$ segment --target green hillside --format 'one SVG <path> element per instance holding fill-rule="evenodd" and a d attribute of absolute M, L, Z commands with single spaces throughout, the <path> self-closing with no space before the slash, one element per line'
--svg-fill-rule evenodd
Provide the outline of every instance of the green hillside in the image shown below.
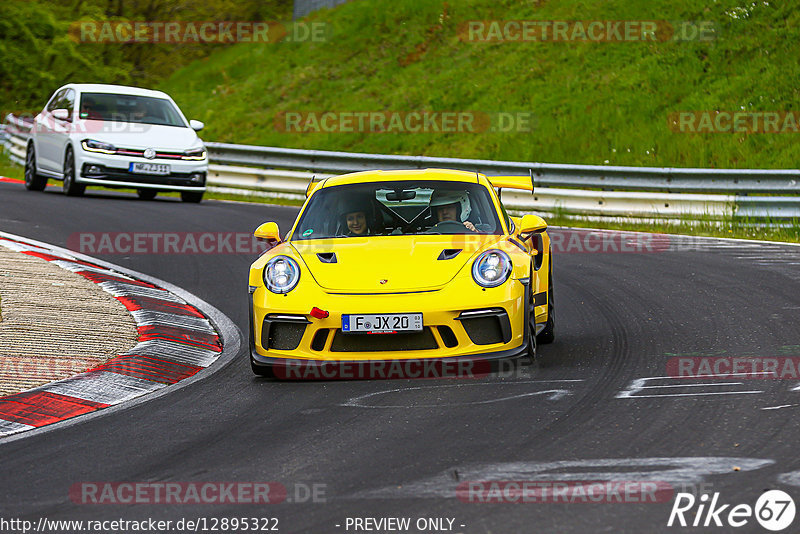
<path fill-rule="evenodd" d="M 371 152 L 614 165 L 795 168 L 800 160 L 800 133 L 780 121 L 784 133 L 683 133 L 672 130 L 667 120 L 671 113 L 686 111 L 731 112 L 797 112 L 800 81 L 800 14 L 791 3 L 683 0 L 534 1 L 502 0 L 354 0 L 335 9 L 317 12 L 302 22 L 327 24 L 327 40 L 320 42 L 243 43 L 222 50 L 175 73 L 161 84 L 192 117 L 207 122 L 206 140 L 288 147 Z M 473 20 L 602 21 L 693 21 L 694 27 L 710 23 L 714 30 L 706 40 L 618 41 L 614 42 L 544 41 L 475 42 L 466 38 L 465 25 Z M 417 133 L 325 132 L 283 132 L 282 113 L 326 112 L 396 112 L 529 113 L 534 119 L 530 131 L 454 131 Z"/>

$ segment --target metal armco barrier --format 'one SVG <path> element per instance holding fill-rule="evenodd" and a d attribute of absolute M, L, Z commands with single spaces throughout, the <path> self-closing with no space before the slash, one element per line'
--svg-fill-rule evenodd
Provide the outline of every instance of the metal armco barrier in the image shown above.
<path fill-rule="evenodd" d="M 536 190 L 533 194 L 507 190 L 502 192 L 504 204 L 511 210 L 522 211 L 558 212 L 571 215 L 661 218 L 697 218 L 719 220 L 732 216 L 782 220 L 800 219 L 800 170 L 745 170 L 631 167 L 577 165 L 354 153 L 253 146 L 208 142 L 210 162 L 208 184 L 211 190 L 233 191 L 256 195 L 301 198 L 311 178 L 321 179 L 341 173 L 379 169 L 446 168 L 480 172 L 492 176 L 533 174 Z M 14 160 L 24 164 L 25 147 L 31 123 L 10 115 L 6 117 L 6 139 L 4 143 Z"/>
<path fill-rule="evenodd" d="M 16 163 L 24 165 L 25 161 L 25 155 L 27 142 L 32 125 L 32 121 L 26 121 L 9 114 L 5 118 L 3 137 L 3 143 L 8 153 L 9 158 Z"/>
<path fill-rule="evenodd" d="M 218 163 L 301 169 L 313 172 L 343 173 L 377 169 L 449 168 L 480 172 L 489 175 L 528 175 L 532 170 L 536 186 L 639 191 L 656 191 L 690 193 L 694 192 L 741 193 L 800 193 L 800 170 L 739 170 L 633 167 L 556 164 L 413 156 L 399 156 L 265 147 L 206 142 L 212 160 Z"/>

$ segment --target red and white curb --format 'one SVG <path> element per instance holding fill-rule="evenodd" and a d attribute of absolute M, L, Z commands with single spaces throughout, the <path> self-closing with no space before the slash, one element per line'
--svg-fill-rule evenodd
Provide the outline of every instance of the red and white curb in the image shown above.
<path fill-rule="evenodd" d="M 193 377 L 219 360 L 223 352 L 224 337 L 210 319 L 209 315 L 214 315 L 217 322 L 227 322 L 225 331 L 238 331 L 224 315 L 194 296 L 169 284 L 129 270 L 53 246 L 0 232 L 0 245 L 28 255 L 39 257 L 90 280 L 112 295 L 128 309 L 137 325 L 139 343 L 130 350 L 80 374 L 16 394 L 0 397 L 0 438 L 94 412 L 129 401 Z M 238 352 L 240 340 L 236 339 L 226 351 L 228 360 Z"/>

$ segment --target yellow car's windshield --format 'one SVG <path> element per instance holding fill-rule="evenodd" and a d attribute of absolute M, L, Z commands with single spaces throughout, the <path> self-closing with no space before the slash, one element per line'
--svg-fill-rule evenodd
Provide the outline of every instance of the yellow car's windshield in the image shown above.
<path fill-rule="evenodd" d="M 303 213 L 292 236 L 291 240 L 306 240 L 377 235 L 385 236 L 423 234 L 501 234 L 502 230 L 499 219 L 487 189 L 480 184 L 448 181 L 396 181 L 343 185 L 323 188 L 315 193 Z"/>

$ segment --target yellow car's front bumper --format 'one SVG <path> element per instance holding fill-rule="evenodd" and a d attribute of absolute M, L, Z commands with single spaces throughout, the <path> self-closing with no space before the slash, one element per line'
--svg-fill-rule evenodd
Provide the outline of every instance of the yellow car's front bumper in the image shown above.
<path fill-rule="evenodd" d="M 281 296 L 271 293 L 262 285 L 251 285 L 250 327 L 251 363 L 254 369 L 297 365 L 312 366 L 335 362 L 373 362 L 427 360 L 480 361 L 521 356 L 527 353 L 529 340 L 529 279 L 510 279 L 500 287 L 488 289 L 479 288 L 468 275 L 456 278 L 439 290 L 419 292 L 372 294 L 339 294 L 325 291 L 315 284 L 301 284 L 296 291 Z M 378 313 L 423 313 L 423 332 L 414 333 L 378 334 L 342 333 L 342 314 L 374 314 Z M 546 313 L 546 294 L 541 294 L 535 314 Z M 313 307 L 326 311 L 329 315 L 322 320 L 310 315 Z"/>

